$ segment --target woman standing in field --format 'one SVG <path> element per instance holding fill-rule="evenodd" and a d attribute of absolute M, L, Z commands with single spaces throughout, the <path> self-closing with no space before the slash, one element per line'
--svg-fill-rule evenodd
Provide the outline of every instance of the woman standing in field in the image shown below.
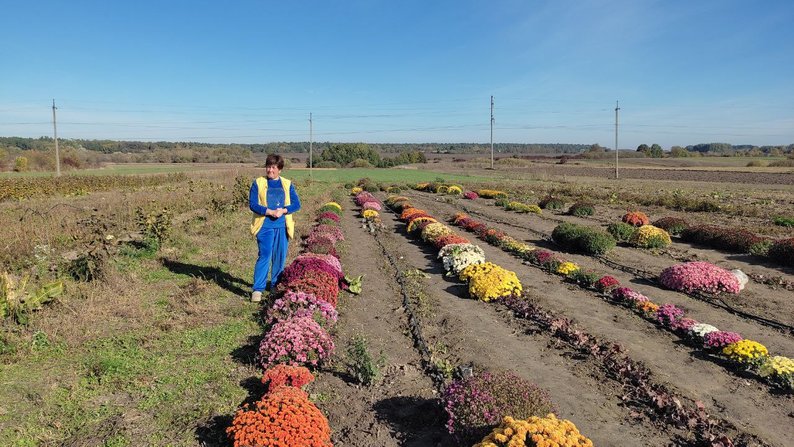
<path fill-rule="evenodd" d="M 251 301 L 256 302 L 261 301 L 263 291 L 268 288 L 268 271 L 270 275 L 270 287 L 275 286 L 284 268 L 288 250 L 288 240 L 294 238 L 294 223 L 292 214 L 301 208 L 300 200 L 291 181 L 279 175 L 284 167 L 284 158 L 276 154 L 269 154 L 266 160 L 265 167 L 266 177 L 258 177 L 251 186 L 249 194 L 249 207 L 254 214 L 250 232 L 256 237 L 258 245 L 258 258 L 255 265 Z"/>

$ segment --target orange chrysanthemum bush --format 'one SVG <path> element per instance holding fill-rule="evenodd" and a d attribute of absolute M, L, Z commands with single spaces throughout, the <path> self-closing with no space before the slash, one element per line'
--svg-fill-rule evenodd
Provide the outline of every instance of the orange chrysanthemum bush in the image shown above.
<path fill-rule="evenodd" d="M 331 447 L 330 428 L 327 420 L 320 410 L 309 399 L 307 394 L 301 389 L 288 386 L 280 386 L 273 389 L 260 400 L 252 405 L 247 404 L 235 413 L 231 426 L 226 430 L 235 447 L 281 447 L 294 446 L 317 447 Z"/>
<path fill-rule="evenodd" d="M 639 227 L 643 225 L 648 225 L 650 222 L 648 217 L 645 213 L 637 211 L 627 212 L 622 218 L 622 221 L 629 224 L 634 226 Z"/>
<path fill-rule="evenodd" d="M 563 419 L 557 419 L 554 414 L 549 414 L 543 418 L 534 416 L 524 420 L 518 419 L 508 416 L 504 418 L 501 424 L 479 443 L 473 447 L 552 447 L 593 447 L 593 442 L 581 434 L 571 421 Z"/>
<path fill-rule="evenodd" d="M 279 364 L 267 369 L 264 374 L 261 382 L 270 389 L 275 389 L 281 386 L 290 386 L 300 388 L 314 380 L 314 376 L 306 367 L 300 366 L 293 366 L 285 364 Z"/>
<path fill-rule="evenodd" d="M 423 214 L 428 215 L 426 211 L 418 208 L 407 208 L 402 211 L 400 218 L 401 220 L 406 221 L 410 219 L 413 215 L 419 214 Z"/>

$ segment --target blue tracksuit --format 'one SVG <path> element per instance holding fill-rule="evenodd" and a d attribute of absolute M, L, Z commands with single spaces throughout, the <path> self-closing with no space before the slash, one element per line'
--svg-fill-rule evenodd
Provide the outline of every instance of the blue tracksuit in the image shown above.
<path fill-rule="evenodd" d="M 253 291 L 265 291 L 269 274 L 270 272 L 271 286 L 275 286 L 285 265 L 288 251 L 288 236 L 287 238 L 285 215 L 278 218 L 266 217 L 262 227 L 256 235 L 259 251 L 254 271 Z M 249 194 L 249 207 L 252 212 L 263 215 L 270 209 L 286 208 L 290 214 L 299 210 L 301 206 L 299 198 L 295 190 L 294 183 L 290 188 L 290 206 L 284 206 L 285 198 L 285 193 L 280 179 L 267 179 L 268 186 L 266 195 L 268 207 L 261 205 L 258 200 L 259 192 L 256 182 L 252 184 Z"/>

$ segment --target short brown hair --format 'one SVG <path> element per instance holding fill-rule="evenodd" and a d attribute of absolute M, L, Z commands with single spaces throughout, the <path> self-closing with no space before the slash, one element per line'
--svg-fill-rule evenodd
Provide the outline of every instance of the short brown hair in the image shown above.
<path fill-rule="evenodd" d="M 266 159 L 265 165 L 266 167 L 271 166 L 277 166 L 279 170 L 283 170 L 284 166 L 284 160 L 282 156 L 277 154 L 269 154 Z"/>

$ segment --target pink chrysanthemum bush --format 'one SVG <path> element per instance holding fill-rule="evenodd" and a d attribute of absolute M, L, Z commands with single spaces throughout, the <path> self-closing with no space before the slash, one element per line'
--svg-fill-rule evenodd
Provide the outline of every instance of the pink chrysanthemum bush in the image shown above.
<path fill-rule="evenodd" d="M 276 322 L 259 345 L 259 363 L 265 370 L 277 364 L 285 364 L 295 366 L 317 366 L 332 355 L 334 348 L 334 344 L 329 334 L 314 320 L 310 317 L 297 317 Z"/>
<path fill-rule="evenodd" d="M 547 393 L 532 383 L 507 370 L 502 372 L 486 372 L 464 379 L 456 380 L 449 384 L 443 393 L 442 400 L 448 419 L 446 426 L 449 432 L 462 444 L 469 443 L 484 436 L 506 416 L 511 416 L 524 419 L 533 416 L 544 415 L 555 410 Z"/>
<path fill-rule="evenodd" d="M 731 344 L 742 340 L 741 335 L 735 332 L 725 331 L 713 331 L 704 335 L 704 348 L 721 349 Z"/>
<path fill-rule="evenodd" d="M 463 194 L 464 199 L 465 198 L 470 200 L 474 200 L 478 198 L 479 198 L 479 196 L 476 192 L 472 191 L 468 191 Z"/>
<path fill-rule="evenodd" d="M 329 327 L 334 325 L 338 318 L 338 314 L 335 308 L 328 302 L 318 299 L 314 294 L 289 290 L 274 300 L 273 304 L 267 309 L 266 318 L 267 324 L 272 325 L 280 321 L 296 317 L 309 317 L 315 320 L 323 327 Z"/>
<path fill-rule="evenodd" d="M 375 202 L 379 201 L 370 193 L 365 191 L 357 194 L 355 196 L 354 200 L 358 206 L 362 206 L 364 203 L 372 201 Z"/>
<path fill-rule="evenodd" d="M 741 287 L 736 276 L 729 271 L 708 262 L 697 261 L 674 265 L 663 270 L 660 275 L 659 280 L 665 287 L 686 293 L 703 292 L 712 294 L 727 293 L 738 294 Z"/>
<path fill-rule="evenodd" d="M 296 257 L 295 262 L 297 262 L 305 258 L 314 258 L 319 259 L 328 264 L 329 264 L 336 273 L 336 277 L 343 277 L 343 270 L 340 262 L 338 258 L 331 255 L 326 254 L 308 253 L 302 253 Z"/>
<path fill-rule="evenodd" d="M 369 201 L 367 202 L 366 202 L 361 206 L 362 210 L 368 210 L 381 211 L 382 207 L 380 203 L 376 201 Z"/>

